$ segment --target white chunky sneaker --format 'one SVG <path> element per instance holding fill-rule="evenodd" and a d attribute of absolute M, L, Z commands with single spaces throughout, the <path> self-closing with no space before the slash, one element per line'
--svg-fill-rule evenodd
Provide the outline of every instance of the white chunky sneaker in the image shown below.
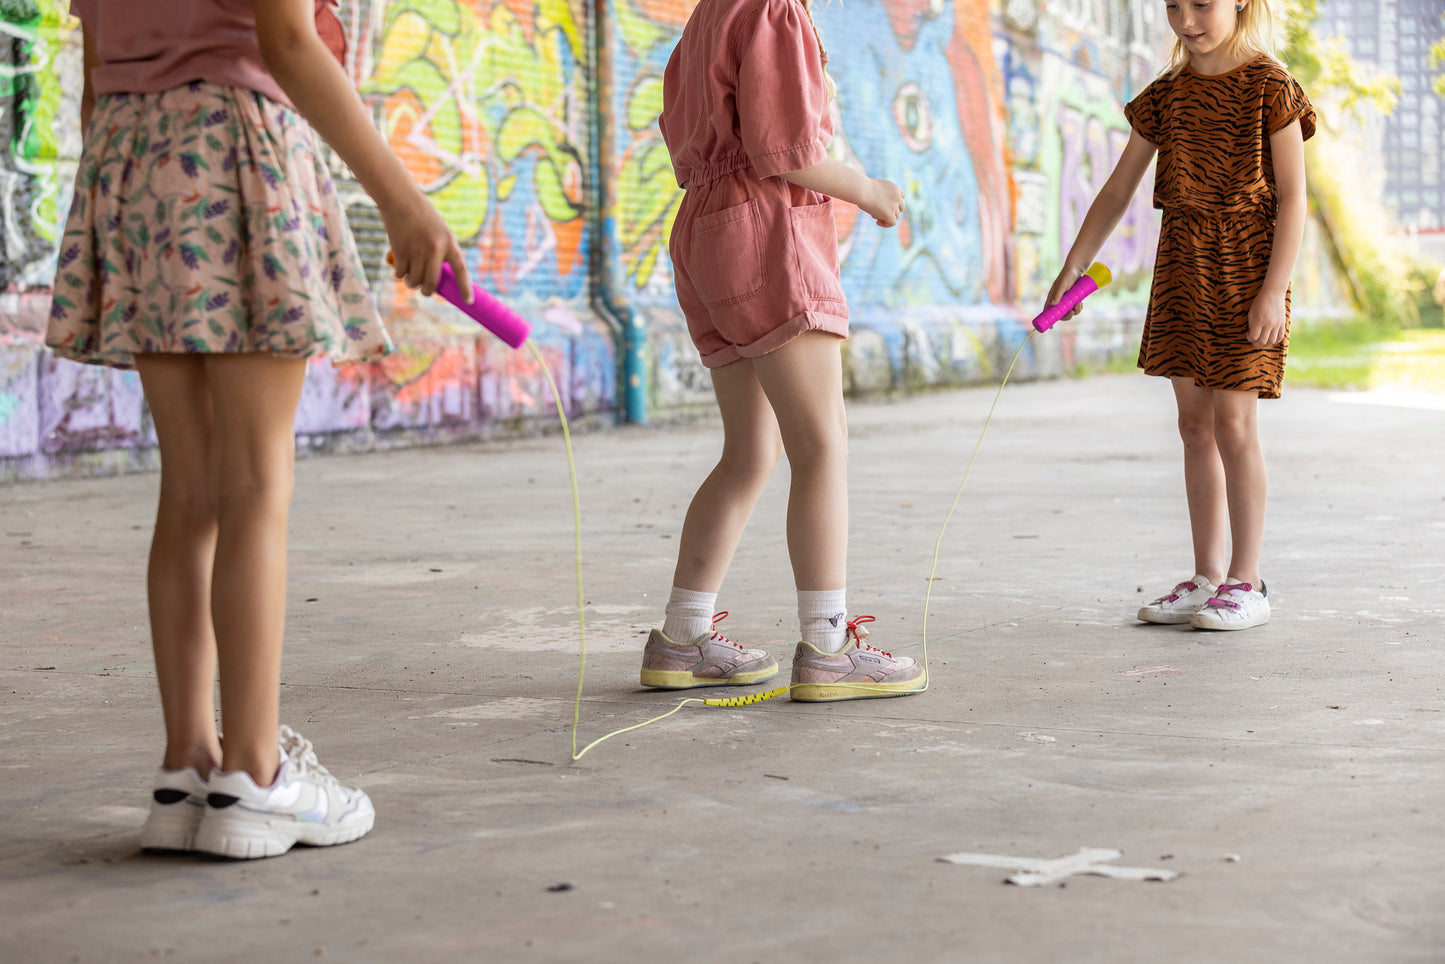
<path fill-rule="evenodd" d="M 1137 618 L 1142 621 L 1158 624 L 1189 624 L 1194 614 L 1203 608 L 1215 592 L 1216 586 L 1202 575 L 1196 575 L 1191 579 L 1178 583 L 1171 592 L 1154 600 L 1138 610 Z"/>
<path fill-rule="evenodd" d="M 212 854 L 241 859 L 277 856 L 296 845 L 329 846 L 353 841 L 371 831 L 376 813 L 365 791 L 344 786 L 319 763 L 312 745 L 288 726 L 281 725 L 279 736 L 281 763 L 272 786 L 259 788 L 247 772 L 212 771 L 206 811 L 196 836 L 195 849 Z"/>
<path fill-rule="evenodd" d="M 1270 604 L 1267 597 L 1267 589 L 1262 582 L 1256 591 L 1251 583 L 1243 582 L 1229 584 L 1227 578 L 1207 602 L 1205 607 L 1193 615 L 1190 621 L 1193 628 L 1209 630 L 1243 630 L 1267 623 L 1270 618 Z"/>
<path fill-rule="evenodd" d="M 206 808 L 208 784 L 193 766 L 175 770 L 158 768 L 149 813 L 141 833 L 140 847 L 148 850 L 193 851 L 197 832 Z"/>

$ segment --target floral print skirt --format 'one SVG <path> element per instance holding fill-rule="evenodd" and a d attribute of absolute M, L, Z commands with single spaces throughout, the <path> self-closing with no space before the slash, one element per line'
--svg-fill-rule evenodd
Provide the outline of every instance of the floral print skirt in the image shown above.
<path fill-rule="evenodd" d="M 82 362 L 133 368 L 134 354 L 264 352 L 293 357 L 325 356 L 340 365 L 388 355 L 394 346 L 377 312 L 354 242 L 309 127 L 294 111 L 244 88 L 194 83 L 159 93 L 105 95 L 99 99 L 87 133 L 72 204 L 61 244 L 46 341 L 58 354 Z"/>

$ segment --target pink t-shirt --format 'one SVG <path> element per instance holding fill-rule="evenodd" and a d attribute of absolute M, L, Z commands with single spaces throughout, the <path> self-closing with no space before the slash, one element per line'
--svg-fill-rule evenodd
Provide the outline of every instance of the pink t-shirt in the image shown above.
<path fill-rule="evenodd" d="M 700 0 L 689 20 L 665 70 L 663 106 L 660 125 L 679 184 L 700 183 L 749 166 L 757 177 L 769 177 L 822 163 L 832 132 L 822 54 L 809 15 L 800 0 Z"/>
<path fill-rule="evenodd" d="M 196 80 L 254 90 L 290 107 L 291 102 L 264 66 L 257 39 L 253 0 L 71 0 L 71 12 L 79 17 L 93 41 L 100 63 L 91 76 L 95 94 L 161 92 Z M 318 11 L 328 4 L 318 0 Z"/>

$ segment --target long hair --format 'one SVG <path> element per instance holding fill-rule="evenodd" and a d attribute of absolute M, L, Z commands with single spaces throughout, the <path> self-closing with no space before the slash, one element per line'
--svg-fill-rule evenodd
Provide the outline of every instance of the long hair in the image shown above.
<path fill-rule="evenodd" d="M 1243 11 L 1237 14 L 1236 28 L 1228 43 L 1229 52 L 1235 56 L 1253 56 L 1262 54 L 1278 60 L 1275 49 L 1275 19 L 1267 0 L 1248 0 Z M 1178 75 L 1190 62 L 1190 52 L 1182 40 L 1176 35 L 1161 75 L 1170 78 Z"/>
<path fill-rule="evenodd" d="M 837 93 L 836 83 L 826 69 L 829 62 L 829 57 L 823 45 L 821 35 L 813 18 L 811 9 L 813 0 L 802 0 L 802 4 L 807 14 L 819 47 L 824 73 L 824 80 L 827 93 L 830 100 L 836 97 Z"/>

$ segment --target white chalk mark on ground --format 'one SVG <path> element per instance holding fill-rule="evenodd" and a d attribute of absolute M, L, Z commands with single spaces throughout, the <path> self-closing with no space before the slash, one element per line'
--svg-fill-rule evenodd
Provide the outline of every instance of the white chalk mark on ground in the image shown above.
<path fill-rule="evenodd" d="M 516 719 L 557 714 L 558 701 L 521 697 L 511 697 L 488 703 L 448 709 L 429 714 L 431 718 L 462 720 L 501 719 Z"/>
<path fill-rule="evenodd" d="M 990 867 L 1018 871 L 1005 879 L 1007 883 L 1023 886 L 1041 886 L 1059 882 L 1073 875 L 1084 874 L 1136 881 L 1171 881 L 1179 876 L 1178 872 L 1162 869 L 1125 867 L 1107 863 L 1122 857 L 1122 852 L 1114 849 L 1082 848 L 1076 853 L 1065 857 L 1051 859 L 964 852 L 937 858 L 941 862 L 965 865 Z"/>
<path fill-rule="evenodd" d="M 1165 665 L 1131 671 L 1122 671 L 1117 675 L 1126 676 L 1139 676 L 1149 674 L 1185 674 L 1184 670 Z"/>

